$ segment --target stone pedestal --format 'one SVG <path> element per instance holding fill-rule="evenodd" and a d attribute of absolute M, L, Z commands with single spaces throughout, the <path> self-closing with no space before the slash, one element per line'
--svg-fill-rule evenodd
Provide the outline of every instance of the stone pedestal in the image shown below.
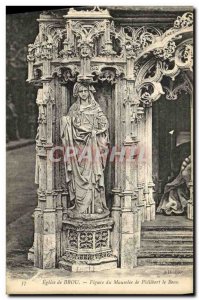
<path fill-rule="evenodd" d="M 63 222 L 63 238 L 66 242 L 64 253 L 59 262 L 59 267 L 67 270 L 75 272 L 88 271 L 98 271 L 117 268 L 117 260 L 116 256 L 113 256 L 112 251 L 110 245 L 110 231 L 112 227 L 113 223 L 112 218 L 108 218 L 97 220 L 75 220 L 70 218 Z"/>

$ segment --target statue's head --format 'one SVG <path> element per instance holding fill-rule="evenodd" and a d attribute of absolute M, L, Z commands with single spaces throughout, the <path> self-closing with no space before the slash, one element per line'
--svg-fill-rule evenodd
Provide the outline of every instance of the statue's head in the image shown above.
<path fill-rule="evenodd" d="M 90 85 L 86 84 L 83 84 L 78 82 L 74 85 L 73 92 L 73 96 L 75 97 L 79 97 L 82 101 L 86 101 L 95 91 L 94 87 Z"/>

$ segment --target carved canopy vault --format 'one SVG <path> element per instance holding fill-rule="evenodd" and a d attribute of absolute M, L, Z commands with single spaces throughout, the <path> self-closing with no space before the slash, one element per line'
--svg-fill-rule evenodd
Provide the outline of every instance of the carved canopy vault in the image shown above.
<path fill-rule="evenodd" d="M 141 222 L 145 220 L 153 220 L 155 216 L 155 204 L 153 198 L 152 159 L 152 103 L 164 95 L 168 97 L 168 93 L 172 94 L 168 87 L 164 88 L 162 82 L 163 77 L 170 77 L 172 82 L 182 71 L 185 76 L 187 89 L 192 92 L 191 72 L 193 72 L 193 12 L 187 12 L 176 18 L 172 28 L 164 31 L 149 25 L 141 26 L 116 26 L 108 10 L 96 7 L 92 10 L 77 11 L 72 8 L 62 17 L 46 12 L 41 14 L 39 20 L 39 32 L 34 43 L 29 45 L 27 58 L 28 62 L 28 77 L 27 81 L 38 86 L 37 102 L 39 109 L 37 144 L 37 159 L 38 175 L 35 181 L 39 184 L 38 193 L 38 206 L 35 211 L 35 238 L 32 250 L 35 266 L 43 268 L 56 267 L 65 250 L 67 239 L 63 234 L 65 224 L 68 196 L 67 186 L 63 182 L 64 167 L 60 164 L 53 164 L 48 158 L 54 145 L 61 145 L 59 126 L 60 118 L 66 114 L 73 101 L 71 93 L 71 89 L 75 82 L 84 82 L 103 87 L 106 84 L 111 91 L 110 102 L 107 107 L 114 107 L 114 109 L 108 109 L 107 116 L 111 120 L 111 132 L 115 145 L 123 146 L 127 148 L 133 145 L 147 145 L 147 162 L 134 162 L 133 166 L 126 161 L 120 165 L 117 160 L 112 170 L 113 185 L 109 192 L 114 196 L 111 205 L 111 214 L 114 223 L 113 230 L 110 224 L 104 224 L 108 231 L 104 233 L 109 241 L 107 245 L 107 254 L 112 249 L 120 267 L 129 268 L 136 266 L 136 252 L 139 247 Z M 192 219 L 192 199 L 190 199 L 188 217 Z M 73 235 L 81 236 L 79 225 L 73 230 Z M 107 232 L 112 236 L 107 237 Z"/>

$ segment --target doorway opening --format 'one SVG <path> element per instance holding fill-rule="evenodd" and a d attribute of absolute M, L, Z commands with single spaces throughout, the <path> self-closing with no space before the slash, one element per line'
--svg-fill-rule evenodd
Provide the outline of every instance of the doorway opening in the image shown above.
<path fill-rule="evenodd" d="M 191 120 L 190 99 L 190 95 L 183 87 L 184 81 L 184 76 L 178 76 L 174 82 L 164 77 L 162 86 L 163 85 L 165 93 L 158 101 L 153 104 L 152 135 L 153 170 L 153 180 L 155 185 L 154 190 L 154 198 L 156 205 L 156 212 L 170 215 L 186 215 L 186 203 L 188 200 L 189 194 L 188 179 L 189 176 L 186 165 L 186 174 L 187 178 L 181 178 L 180 174 L 182 170 L 182 166 L 189 157 L 191 153 Z M 164 204 L 162 207 L 162 200 Z M 163 200 L 164 197 L 165 203 Z"/>

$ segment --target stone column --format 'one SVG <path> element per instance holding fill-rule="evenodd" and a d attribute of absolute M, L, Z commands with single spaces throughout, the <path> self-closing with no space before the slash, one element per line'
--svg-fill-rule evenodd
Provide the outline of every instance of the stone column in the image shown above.
<path fill-rule="evenodd" d="M 137 115 L 138 125 L 138 141 L 139 139 L 138 148 L 138 156 L 137 160 L 138 166 L 137 165 L 138 173 L 138 207 L 140 208 L 141 216 L 141 220 L 142 222 L 145 220 L 145 216 L 146 202 L 144 196 L 144 179 L 145 165 L 144 167 L 145 161 L 145 155 L 146 155 L 145 151 L 144 138 L 145 138 L 144 131 L 144 108 L 142 107 L 138 107 Z"/>
<path fill-rule="evenodd" d="M 135 165 L 135 161 L 130 157 L 126 156 L 131 153 L 133 147 L 137 146 L 137 134 L 136 119 L 132 112 L 135 109 L 131 106 L 136 106 L 135 99 L 133 99 L 134 91 L 134 80 L 127 79 L 126 86 L 126 98 L 124 103 L 125 107 L 125 138 L 123 143 L 123 147 L 125 147 L 125 151 L 126 155 L 124 165 L 125 171 L 124 187 L 122 203 L 122 217 L 121 240 L 121 268 L 125 268 L 129 269 L 134 268 L 137 264 L 137 260 L 136 251 L 140 241 L 139 237 L 140 233 L 139 231 L 140 227 L 138 225 L 140 220 L 137 208 L 137 168 L 133 168 Z M 132 128 L 132 122 L 134 123 Z"/>
<path fill-rule="evenodd" d="M 152 104 L 146 108 L 146 133 L 145 131 L 146 137 L 146 166 L 147 176 L 145 184 L 145 189 L 146 203 L 147 201 L 146 208 L 146 218 L 149 222 L 150 221 L 155 219 L 155 203 L 153 197 L 153 190 L 154 184 L 152 178 Z"/>
<path fill-rule="evenodd" d="M 33 67 L 34 62 L 34 58 L 32 57 L 33 58 L 28 58 L 28 77 L 27 81 L 29 82 L 34 78 Z"/>
<path fill-rule="evenodd" d="M 110 22 L 109 20 L 105 20 L 105 48 L 107 52 L 111 53 L 112 51 L 112 42 L 110 38 Z"/>
<path fill-rule="evenodd" d="M 111 233 L 111 243 L 113 251 L 113 255 L 117 256 L 118 258 L 118 265 L 120 265 L 120 250 L 121 244 L 120 246 L 121 236 L 121 196 L 122 198 L 121 189 L 121 169 L 122 163 L 117 160 L 119 159 L 115 159 L 115 187 L 112 191 L 113 195 L 113 202 L 111 210 L 111 215 L 114 221 L 113 229 Z M 121 91 L 122 83 L 120 78 L 119 77 L 115 85 L 115 140 L 115 146 L 116 152 L 120 145 L 121 148 L 121 140 L 120 136 L 121 132 L 121 126 L 122 122 L 121 117 L 121 95 L 122 97 Z"/>
<path fill-rule="evenodd" d="M 47 163 L 46 167 L 47 171 L 47 175 L 46 198 L 46 206 L 43 212 L 43 235 L 44 233 L 43 240 L 43 268 L 55 268 L 56 264 L 56 211 L 55 207 L 53 189 L 54 191 L 54 177 L 53 170 L 54 168 L 52 159 L 53 139 L 53 108 L 55 101 L 52 88 L 50 82 L 43 83 L 44 98 L 47 104 L 47 141 L 45 146 L 47 158 Z"/>
<path fill-rule="evenodd" d="M 193 166 L 194 162 L 193 161 L 194 157 L 193 150 L 194 145 L 193 144 L 194 135 L 193 130 L 194 130 L 193 125 L 193 120 L 194 116 L 193 109 L 193 90 L 190 97 L 191 122 L 191 180 L 189 184 L 190 192 L 190 198 L 187 205 L 187 218 L 191 220 L 193 220 L 193 214 L 194 216 L 193 207 L 193 180 L 194 182 L 193 173 Z"/>
<path fill-rule="evenodd" d="M 34 213 L 35 234 L 34 235 L 34 266 L 45 269 L 48 268 L 56 268 L 56 210 L 54 188 L 54 179 L 53 168 L 52 153 L 51 153 L 53 146 L 53 118 L 54 110 L 53 112 L 54 101 L 51 84 L 50 82 L 44 82 L 42 94 L 43 99 L 37 99 L 38 105 L 44 107 L 45 107 L 45 114 L 44 119 L 46 120 L 45 124 L 41 124 L 41 120 L 39 120 L 39 128 L 38 133 L 43 135 L 39 136 L 37 142 L 37 155 L 36 166 L 38 169 L 38 177 L 36 181 L 39 185 L 38 192 L 38 205 Z M 42 131 L 40 129 L 41 125 L 45 125 Z"/>
<path fill-rule="evenodd" d="M 34 212 L 34 240 L 33 247 L 29 250 L 28 257 L 29 260 L 33 261 L 35 266 L 38 267 L 43 268 L 43 255 L 42 251 L 43 247 L 43 211 L 46 205 L 46 168 L 46 153 L 45 149 L 46 141 L 46 104 L 43 95 L 43 89 L 38 89 L 36 102 L 38 106 L 39 111 L 38 122 L 38 127 L 36 139 L 36 155 L 35 178 L 35 183 L 39 185 L 37 191 L 38 199 L 38 203 L 37 207 Z"/>

